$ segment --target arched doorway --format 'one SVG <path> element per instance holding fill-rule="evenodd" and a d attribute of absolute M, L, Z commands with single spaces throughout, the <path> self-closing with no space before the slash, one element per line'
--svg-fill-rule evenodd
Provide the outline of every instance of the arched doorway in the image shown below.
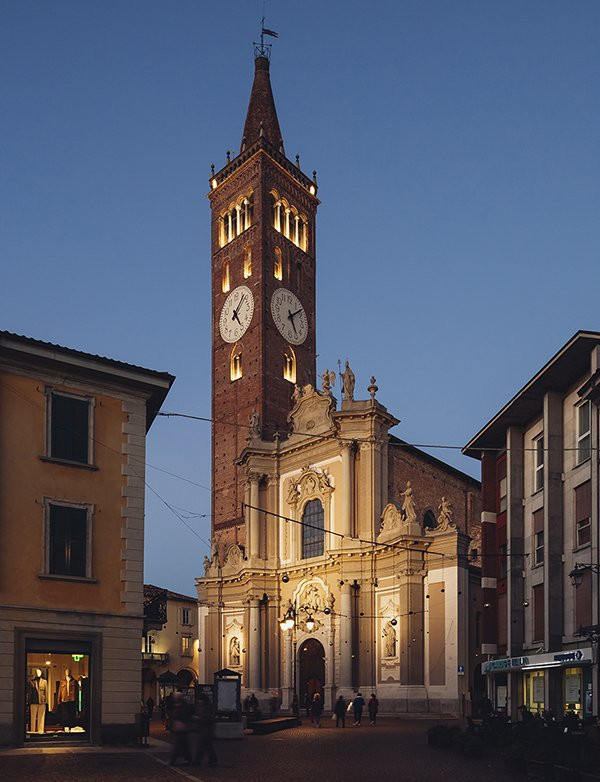
<path fill-rule="evenodd" d="M 188 669 L 183 668 L 177 674 L 176 680 L 177 686 L 183 688 L 188 688 L 194 685 L 196 681 L 196 677 L 194 673 Z"/>
<path fill-rule="evenodd" d="M 300 703 L 306 703 L 307 696 L 310 700 L 315 692 L 319 692 L 323 699 L 323 690 L 325 683 L 325 652 L 321 643 L 314 638 L 309 638 L 299 645 L 298 658 L 299 668 L 297 686 Z"/>

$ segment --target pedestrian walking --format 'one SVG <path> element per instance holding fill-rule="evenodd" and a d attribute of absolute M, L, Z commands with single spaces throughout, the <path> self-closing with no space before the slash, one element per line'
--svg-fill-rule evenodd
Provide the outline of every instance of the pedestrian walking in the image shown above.
<path fill-rule="evenodd" d="M 347 705 L 345 700 L 343 696 L 340 694 L 334 706 L 334 714 L 336 718 L 336 728 L 340 726 L 340 722 L 343 729 L 345 726 L 345 720 Z"/>
<path fill-rule="evenodd" d="M 375 694 L 371 693 L 370 699 L 368 703 L 368 709 L 370 724 L 371 726 L 375 726 L 376 722 L 376 719 L 379 707 L 379 703 L 377 698 Z"/>
<path fill-rule="evenodd" d="M 353 700 L 353 704 L 354 726 L 361 726 L 362 715 L 363 709 L 365 705 L 365 701 L 360 692 L 358 692 L 356 697 Z"/>
<path fill-rule="evenodd" d="M 208 765 L 213 766 L 217 765 L 218 759 L 212 742 L 214 729 L 214 721 L 212 703 L 206 694 L 200 694 L 193 711 L 190 735 L 190 752 L 193 765 L 201 766 L 204 756 L 207 755 L 208 759 Z"/>
<path fill-rule="evenodd" d="M 316 726 L 316 727 L 320 728 L 321 715 L 323 710 L 323 705 L 322 700 L 320 695 L 317 691 L 313 696 L 313 699 L 311 705 L 311 715 L 312 719 Z"/>
<path fill-rule="evenodd" d="M 178 758 L 183 756 L 187 763 L 191 761 L 189 746 L 189 733 L 191 725 L 192 709 L 191 705 L 187 702 L 181 692 L 175 692 L 173 696 L 170 720 L 170 728 L 173 739 L 172 748 L 170 759 L 170 765 L 175 765 Z"/>

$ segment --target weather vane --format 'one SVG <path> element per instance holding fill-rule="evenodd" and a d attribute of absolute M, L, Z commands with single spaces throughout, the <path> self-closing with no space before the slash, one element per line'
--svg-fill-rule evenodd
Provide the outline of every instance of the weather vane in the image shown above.
<path fill-rule="evenodd" d="M 279 38 L 278 33 L 265 27 L 264 2 L 263 5 L 263 15 L 260 22 L 261 26 L 260 43 L 254 42 L 254 49 L 255 57 L 261 56 L 270 59 L 271 51 L 271 44 L 267 44 L 263 41 L 265 36 L 269 36 L 275 38 Z"/>

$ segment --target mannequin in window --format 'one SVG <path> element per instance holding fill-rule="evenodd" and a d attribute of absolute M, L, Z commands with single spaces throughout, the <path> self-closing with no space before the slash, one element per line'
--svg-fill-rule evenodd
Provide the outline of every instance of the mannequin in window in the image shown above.
<path fill-rule="evenodd" d="M 36 668 L 35 675 L 29 682 L 29 690 L 28 694 L 30 709 L 30 733 L 38 733 L 43 734 L 45 731 L 45 721 L 47 701 L 47 681 L 43 678 L 41 669 Z"/>
<path fill-rule="evenodd" d="M 61 716 L 61 722 L 65 731 L 68 732 L 75 726 L 76 716 L 76 709 L 78 690 L 78 682 L 73 677 L 69 668 L 66 667 L 64 677 L 59 684 L 58 697 L 57 701 L 59 705 Z"/>

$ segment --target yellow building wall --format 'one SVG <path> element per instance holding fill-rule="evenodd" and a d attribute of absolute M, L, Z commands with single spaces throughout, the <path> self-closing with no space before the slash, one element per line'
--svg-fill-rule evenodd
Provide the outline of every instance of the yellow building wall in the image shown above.
<path fill-rule="evenodd" d="M 93 462 L 97 470 L 44 461 L 46 424 L 46 396 L 44 380 L 6 372 L 0 374 L 0 517 L 2 546 L 0 550 L 0 601 L 10 605 L 34 605 L 47 608 L 117 612 L 121 610 L 120 592 L 121 582 L 121 490 L 125 480 L 121 473 L 124 460 L 122 424 L 125 420 L 121 400 L 93 392 L 90 388 L 52 383 L 53 388 L 69 393 L 93 396 L 95 403 L 93 412 L 94 426 Z M 92 575 L 96 583 L 39 578 L 44 569 L 44 497 L 52 499 L 93 505 L 92 526 Z"/>

